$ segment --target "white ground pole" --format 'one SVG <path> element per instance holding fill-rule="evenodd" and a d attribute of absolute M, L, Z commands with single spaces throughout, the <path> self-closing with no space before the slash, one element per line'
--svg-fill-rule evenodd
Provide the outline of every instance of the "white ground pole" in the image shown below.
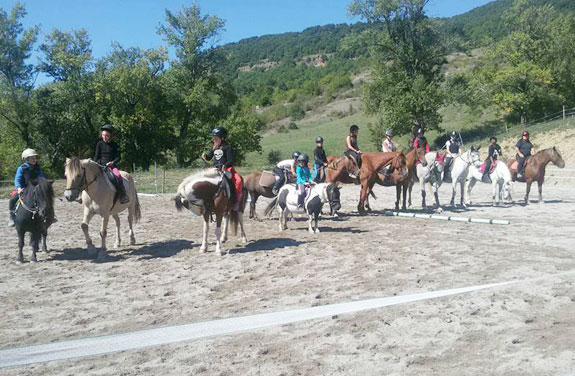
<path fill-rule="evenodd" d="M 512 281 L 406 295 L 297 309 L 201 322 L 183 325 L 162 327 L 88 338 L 6 349 L 0 350 L 0 368 L 17 366 L 68 359 L 94 356 L 117 352 L 217 336 L 227 335 L 275 326 L 374 309 L 389 306 L 420 301 L 494 288 L 507 286 L 570 275 L 575 275 L 575 271 L 562 273 L 533 279 Z"/>
<path fill-rule="evenodd" d="M 475 223 L 488 224 L 505 225 L 509 225 L 511 221 L 505 220 L 476 218 L 453 216 L 446 216 L 430 214 L 424 214 L 410 213 L 398 212 L 386 211 L 385 214 L 387 216 L 393 216 L 410 218 L 427 219 L 432 219 L 448 221 L 464 222 Z"/>

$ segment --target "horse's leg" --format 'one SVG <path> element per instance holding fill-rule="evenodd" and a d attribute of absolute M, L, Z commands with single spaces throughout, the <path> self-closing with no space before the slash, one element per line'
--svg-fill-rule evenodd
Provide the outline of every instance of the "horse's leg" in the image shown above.
<path fill-rule="evenodd" d="M 23 263 L 24 261 L 23 253 L 23 249 L 25 241 L 25 231 L 20 229 L 17 229 L 18 235 L 18 246 L 19 250 L 18 251 L 18 262 Z"/>
<path fill-rule="evenodd" d="M 472 177 L 469 181 L 467 191 L 467 198 L 466 196 L 467 201 L 467 205 L 471 205 L 472 203 L 471 196 L 471 192 L 477 180 L 476 179 Z"/>
<path fill-rule="evenodd" d="M 32 254 L 30 260 L 32 262 L 37 262 L 37 253 L 39 249 L 39 245 L 41 237 L 41 231 L 37 231 L 37 232 L 33 231 L 31 234 L 31 238 Z"/>
<path fill-rule="evenodd" d="M 209 215 L 204 215 L 203 233 L 203 237 L 201 246 L 199 252 L 204 254 L 207 250 L 208 246 L 207 238 L 208 240 L 209 223 L 210 219 Z"/>
<path fill-rule="evenodd" d="M 249 191 L 250 197 L 250 205 L 249 218 L 252 219 L 257 219 L 256 208 L 256 203 L 259 197 L 259 194 L 256 192 Z"/>
<path fill-rule="evenodd" d="M 499 184 L 497 180 L 493 180 L 492 185 L 492 204 L 493 206 L 497 206 L 497 189 Z"/>
<path fill-rule="evenodd" d="M 84 207 L 84 214 L 83 221 L 81 225 L 82 230 L 84 234 L 88 250 L 88 255 L 92 257 L 93 256 L 95 255 L 95 247 L 91 238 L 89 234 L 89 224 L 95 213 L 92 212 L 88 207 Z"/>
<path fill-rule="evenodd" d="M 440 205 L 438 194 L 439 186 L 436 182 L 436 184 L 432 185 L 432 188 L 434 193 L 435 203 L 437 208 L 439 212 L 441 212 L 443 211 Z"/>
<path fill-rule="evenodd" d="M 464 208 L 466 208 L 465 201 L 465 180 L 459 182 L 460 186 L 460 205 Z"/>
<path fill-rule="evenodd" d="M 128 209 L 128 223 L 129 229 L 130 245 L 135 245 L 136 241 L 133 229 L 133 223 L 135 207 L 131 205 Z"/>
<path fill-rule="evenodd" d="M 408 196 L 409 194 L 408 201 L 408 207 L 411 208 L 412 206 L 412 193 L 413 185 L 414 185 L 413 181 L 412 181 L 408 183 Z M 405 191 L 404 190 L 404 195 L 405 195 Z M 404 201 L 405 199 L 405 197 L 404 196 Z"/>
<path fill-rule="evenodd" d="M 111 217 L 114 219 L 114 220 L 116 228 L 116 241 L 114 245 L 115 248 L 119 248 L 121 246 L 121 242 L 120 223 L 120 219 L 118 214 L 116 214 Z"/>
<path fill-rule="evenodd" d="M 315 215 L 314 213 L 315 230 L 315 234 L 320 233 L 319 226 L 318 228 L 319 217 L 319 213 L 316 213 Z"/>
<path fill-rule="evenodd" d="M 426 198 L 425 183 L 423 182 L 423 178 L 422 180 L 421 178 L 420 187 L 422 198 L 422 207 L 425 211 L 426 207 Z"/>
<path fill-rule="evenodd" d="M 395 211 L 398 212 L 400 208 L 399 209 L 399 205 L 401 197 L 401 186 L 398 182 L 398 184 L 396 184 L 396 198 L 395 207 Z"/>
<path fill-rule="evenodd" d="M 314 234 L 313 221 L 313 213 L 309 213 L 311 214 L 308 214 L 308 230 L 310 234 Z"/>
<path fill-rule="evenodd" d="M 285 208 L 283 209 L 280 208 L 279 223 L 279 231 L 281 232 L 285 230 L 287 230 L 287 212 Z"/>
<path fill-rule="evenodd" d="M 539 204 L 544 204 L 544 202 L 542 196 L 542 191 L 543 181 L 541 180 L 539 180 L 537 181 L 538 185 L 539 201 Z"/>
<path fill-rule="evenodd" d="M 242 243 L 246 244 L 248 241 L 244 228 L 244 221 L 243 217 L 244 213 L 242 212 L 238 212 L 238 220 L 240 228 L 241 233 L 241 237 Z"/>
<path fill-rule="evenodd" d="M 49 252 L 47 245 L 47 228 L 44 228 L 42 231 L 42 251 L 46 253 L 50 253 Z"/>
<path fill-rule="evenodd" d="M 231 214 L 225 214 L 222 220 L 223 222 L 223 227 L 222 231 L 223 235 L 221 241 L 223 243 L 225 243 L 228 239 L 228 235 L 229 219 L 230 221 L 229 215 Z"/>
<path fill-rule="evenodd" d="M 526 184 L 525 205 L 529 205 L 529 195 L 531 187 L 532 181 L 527 181 Z"/>
<path fill-rule="evenodd" d="M 216 228 L 215 232 L 216 236 L 216 253 L 220 255 L 222 255 L 223 254 L 221 245 L 222 229 L 221 229 L 223 217 L 221 214 L 219 215 L 216 214 Z"/>
<path fill-rule="evenodd" d="M 405 182 L 407 183 L 403 183 L 401 188 L 403 197 L 402 198 L 402 210 L 405 211 L 407 210 L 406 203 L 407 190 L 408 190 L 409 183 Z"/>
<path fill-rule="evenodd" d="M 97 260 L 104 260 L 106 257 L 106 245 L 107 229 L 109 220 L 109 216 L 103 216 L 102 219 L 101 227 L 100 231 L 101 243 L 101 248 L 99 252 L 98 253 Z"/>
<path fill-rule="evenodd" d="M 453 179 L 452 182 L 452 195 L 450 203 L 450 206 L 455 207 L 455 199 L 456 193 L 457 179 Z"/>

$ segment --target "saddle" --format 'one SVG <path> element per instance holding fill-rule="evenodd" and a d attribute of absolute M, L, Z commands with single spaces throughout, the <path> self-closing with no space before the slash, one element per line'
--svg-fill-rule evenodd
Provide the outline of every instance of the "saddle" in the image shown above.
<path fill-rule="evenodd" d="M 262 187 L 268 187 L 268 188 L 272 187 L 275 183 L 275 177 L 273 173 L 268 171 L 263 171 L 260 178 L 259 183 Z"/>
<path fill-rule="evenodd" d="M 518 167 L 518 161 L 516 160 L 511 164 L 510 169 L 512 172 L 516 172 Z M 524 162 L 524 166 L 531 165 L 532 159 L 533 156 L 528 156 L 525 160 Z"/>
<path fill-rule="evenodd" d="M 499 162 L 498 160 L 495 160 L 491 165 L 489 172 L 490 174 L 493 173 L 496 167 Z M 488 162 L 483 162 L 480 167 L 479 170 L 479 172 L 484 173 L 487 163 Z M 517 167 L 516 165 L 515 168 Z"/>

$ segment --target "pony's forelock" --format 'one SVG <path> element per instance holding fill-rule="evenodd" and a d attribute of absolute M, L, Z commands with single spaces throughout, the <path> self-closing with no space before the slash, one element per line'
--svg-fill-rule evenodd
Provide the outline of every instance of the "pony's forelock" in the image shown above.
<path fill-rule="evenodd" d="M 75 157 L 70 157 L 72 158 L 67 159 L 65 166 L 65 176 L 68 178 L 72 178 L 77 176 L 82 173 L 81 172 L 82 164 L 81 166 L 81 161 L 79 158 Z"/>

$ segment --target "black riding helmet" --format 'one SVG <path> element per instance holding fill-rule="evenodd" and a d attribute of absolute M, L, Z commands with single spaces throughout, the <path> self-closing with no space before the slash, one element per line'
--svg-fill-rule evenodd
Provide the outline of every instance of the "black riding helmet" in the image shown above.
<path fill-rule="evenodd" d="M 324 141 L 323 137 L 320 136 L 316 138 L 316 143 L 321 143 L 319 142 L 323 143 Z"/>
<path fill-rule="evenodd" d="M 455 138 L 457 135 L 458 134 L 454 131 L 453 130 L 450 134 L 451 137 Z"/>
<path fill-rule="evenodd" d="M 227 137 L 228 132 L 227 131 L 224 127 L 218 126 L 213 129 L 211 133 L 213 137 L 214 135 L 223 139 Z"/>
<path fill-rule="evenodd" d="M 101 126 L 100 130 L 103 131 L 107 131 L 114 134 L 115 130 L 114 126 L 109 124 L 104 124 L 106 125 Z"/>
<path fill-rule="evenodd" d="M 300 157 L 299 156 L 302 154 L 298 151 L 294 151 L 292 154 L 292 159 L 296 159 Z"/>
<path fill-rule="evenodd" d="M 354 126 L 353 124 L 350 128 L 350 133 L 354 132 L 359 130 L 359 127 L 358 126 L 354 124 Z"/>
<path fill-rule="evenodd" d="M 307 164 L 309 161 L 309 156 L 307 154 L 303 153 L 304 154 L 299 155 L 297 159 L 298 162 L 303 162 Z"/>

